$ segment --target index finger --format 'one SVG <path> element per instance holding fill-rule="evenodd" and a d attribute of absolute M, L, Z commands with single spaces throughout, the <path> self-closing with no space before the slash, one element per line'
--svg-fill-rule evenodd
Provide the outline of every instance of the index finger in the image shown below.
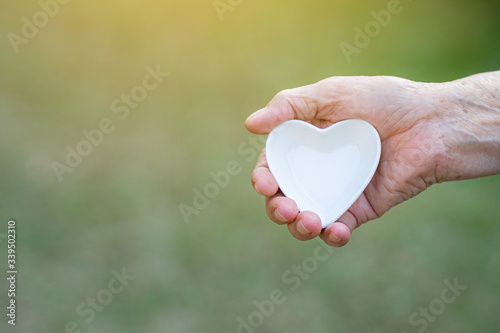
<path fill-rule="evenodd" d="M 270 197 L 277 193 L 279 188 L 277 183 L 274 177 L 271 173 L 268 166 L 265 149 L 263 149 L 259 157 L 255 168 L 252 174 L 252 183 L 255 189 L 259 194 Z"/>

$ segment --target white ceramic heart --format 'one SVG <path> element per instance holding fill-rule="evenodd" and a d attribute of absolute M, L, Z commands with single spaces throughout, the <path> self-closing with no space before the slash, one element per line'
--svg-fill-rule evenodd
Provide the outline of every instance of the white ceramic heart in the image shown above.
<path fill-rule="evenodd" d="M 362 193 L 371 180 L 378 166 L 381 152 L 381 143 L 379 135 L 375 128 L 368 122 L 357 119 L 352 119 L 336 123 L 323 130 L 303 121 L 291 120 L 283 123 L 278 126 L 270 133 L 266 143 L 266 155 L 269 167 L 281 190 L 285 195 L 295 201 L 300 211 L 312 211 L 320 217 L 323 229 L 334 222 L 346 212 Z"/>

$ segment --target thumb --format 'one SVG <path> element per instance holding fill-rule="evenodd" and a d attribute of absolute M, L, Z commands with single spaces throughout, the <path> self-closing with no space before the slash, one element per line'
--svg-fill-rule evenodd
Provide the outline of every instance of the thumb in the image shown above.
<path fill-rule="evenodd" d="M 288 120 L 296 119 L 306 121 L 313 121 L 319 108 L 317 101 L 315 89 L 314 85 L 310 85 L 302 87 L 282 91 L 276 95 L 266 107 L 255 112 L 246 119 L 245 124 L 247 130 L 255 134 L 267 134 L 280 124 Z"/>

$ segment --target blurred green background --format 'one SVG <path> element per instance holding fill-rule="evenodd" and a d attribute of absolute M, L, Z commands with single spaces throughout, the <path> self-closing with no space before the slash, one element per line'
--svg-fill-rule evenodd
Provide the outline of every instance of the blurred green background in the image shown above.
<path fill-rule="evenodd" d="M 259 332 L 417 332 L 423 325 L 410 325 L 409 316 L 440 296 L 446 281 L 457 280 L 468 288 L 424 329 L 429 332 L 498 332 L 500 299 L 500 206 L 500 177 L 495 177 L 438 185 L 358 230 L 346 248 L 335 249 L 327 261 L 320 263 L 295 291 L 282 275 L 314 254 L 319 242 L 298 242 L 283 228 L 268 221 L 261 198 L 251 189 L 250 176 L 256 158 L 243 123 L 247 115 L 265 105 L 279 90 L 305 85 L 333 75 L 393 75 L 421 81 L 445 81 L 500 68 L 500 7 L 496 1 L 400 1 L 404 9 L 348 64 L 339 47 L 340 42 L 353 43 L 354 29 L 374 20 L 369 12 L 385 9 L 388 1 L 232 1 L 231 9 L 219 17 L 212 1 L 148 0 L 70 1 L 15 52 L 7 34 L 21 34 L 24 15 L 30 20 L 41 9 L 37 0 L 3 1 L 0 5 L 0 222 L 1 270 L 6 272 L 6 222 L 13 217 L 18 222 L 18 326 L 7 325 L 5 313 L 0 314 L 0 332 L 65 332 L 66 323 L 75 322 L 66 332 L 238 332 L 238 317 L 246 320 L 275 288 L 283 291 L 286 301 L 252 331 Z M 234 159 L 242 170 L 187 224 L 177 208 L 180 203 L 192 205 L 194 191 L 211 182 L 210 173 L 222 170 Z M 109 118 L 115 127 L 60 183 L 51 163 L 64 163 L 67 145 L 74 148 L 85 138 L 81 131 L 96 129 L 103 118 Z M 171 74 L 124 118 L 112 111 L 112 102 L 141 84 L 149 66 Z M 78 313 L 78 306 L 107 288 L 115 270 L 136 277 L 91 319 Z M 7 306 L 6 279 L 0 279 L 1 308 Z M 242 155 L 240 144 L 249 151 Z"/>

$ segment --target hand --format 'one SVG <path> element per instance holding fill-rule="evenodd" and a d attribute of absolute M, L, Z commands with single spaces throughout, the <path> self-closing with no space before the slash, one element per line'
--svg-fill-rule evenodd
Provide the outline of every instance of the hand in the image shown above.
<path fill-rule="evenodd" d="M 460 152 L 461 142 L 471 142 L 470 135 L 475 135 L 479 147 L 481 142 L 479 133 L 467 129 L 471 121 L 457 116 L 463 113 L 463 104 L 457 103 L 454 98 L 467 82 L 456 81 L 448 84 L 419 83 L 393 77 L 333 77 L 308 86 L 283 91 L 276 95 L 266 107 L 249 116 L 245 123 L 247 129 L 254 134 L 267 134 L 282 122 L 293 119 L 303 120 L 321 128 L 325 128 L 341 120 L 356 118 L 368 121 L 378 130 L 382 143 L 382 152 L 379 166 L 372 180 L 363 193 L 342 217 L 322 231 L 320 218 L 315 213 L 307 211 L 299 212 L 297 206 L 293 200 L 284 196 L 268 167 L 264 150 L 260 156 L 252 176 L 252 183 L 257 192 L 266 197 L 266 211 L 271 220 L 279 224 L 287 224 L 289 232 L 298 240 L 308 240 L 319 236 L 330 246 L 343 246 L 349 241 L 352 231 L 366 222 L 380 217 L 392 207 L 418 194 L 434 183 L 449 180 L 474 177 L 495 172 L 476 168 L 472 163 L 465 163 Z M 495 152 L 497 156 L 495 170 L 500 172 L 498 146 Z M 451 166 L 460 161 L 462 167 L 457 169 Z M 493 75 L 497 81 L 499 74 Z M 483 158 L 493 158 L 489 155 Z"/>

